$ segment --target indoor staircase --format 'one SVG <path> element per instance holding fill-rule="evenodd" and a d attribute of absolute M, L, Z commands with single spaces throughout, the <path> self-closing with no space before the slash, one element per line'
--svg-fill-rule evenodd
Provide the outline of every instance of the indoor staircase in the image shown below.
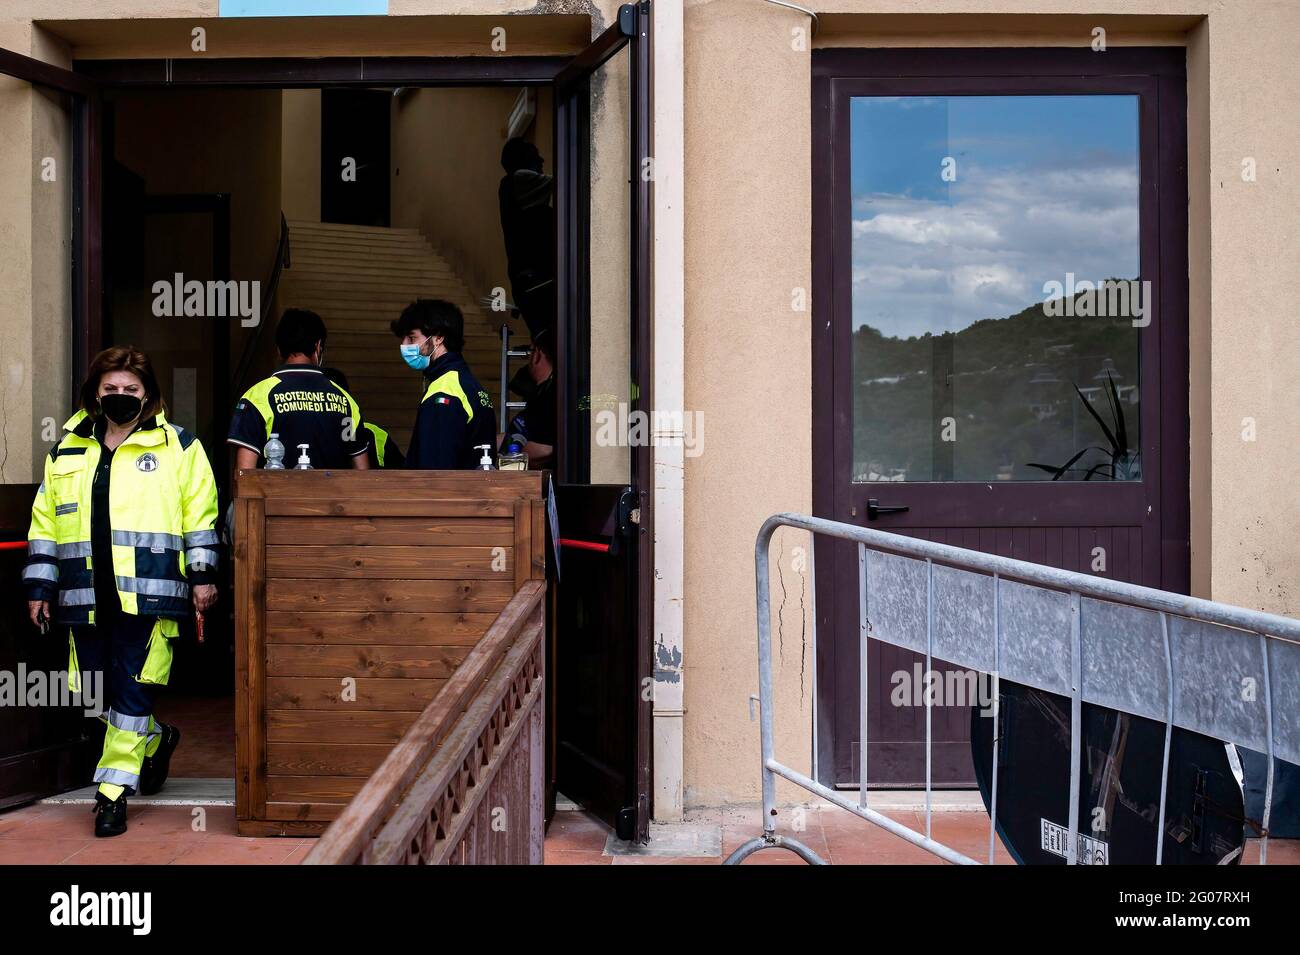
<path fill-rule="evenodd" d="M 343 370 L 349 379 L 349 389 L 366 419 L 389 431 L 404 453 L 409 448 L 412 427 L 423 390 L 422 377 L 404 364 L 388 324 L 415 298 L 441 298 L 455 303 L 465 316 L 465 360 L 498 405 L 501 316 L 481 307 L 462 279 L 430 245 L 417 229 L 290 221 L 291 268 L 283 271 L 279 299 L 282 308 L 303 307 L 320 313 L 328 329 L 325 364 Z M 523 328 L 516 319 L 511 327 Z"/>

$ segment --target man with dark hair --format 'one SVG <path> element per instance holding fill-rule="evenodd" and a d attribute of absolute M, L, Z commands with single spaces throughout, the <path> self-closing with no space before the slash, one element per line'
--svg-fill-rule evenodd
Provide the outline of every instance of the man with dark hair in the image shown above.
<path fill-rule="evenodd" d="M 237 403 L 227 441 L 237 447 L 236 468 L 251 469 L 264 465 L 263 450 L 273 432 L 285 447 L 284 467 L 293 469 L 301 455 L 300 445 L 305 445 L 312 468 L 370 469 L 368 434 L 355 399 L 321 372 L 327 331 L 319 315 L 309 310 L 292 308 L 283 313 L 276 330 L 276 343 L 284 364 L 276 372 L 249 388 Z"/>
<path fill-rule="evenodd" d="M 475 469 L 481 456 L 475 446 L 494 446 L 495 428 L 491 397 L 472 373 L 460 353 L 464 345 L 464 321 L 460 310 L 450 302 L 434 299 L 420 299 L 410 304 L 389 327 L 399 340 L 402 357 L 411 368 L 423 372 L 429 383 L 422 399 L 405 465 L 411 469 Z"/>

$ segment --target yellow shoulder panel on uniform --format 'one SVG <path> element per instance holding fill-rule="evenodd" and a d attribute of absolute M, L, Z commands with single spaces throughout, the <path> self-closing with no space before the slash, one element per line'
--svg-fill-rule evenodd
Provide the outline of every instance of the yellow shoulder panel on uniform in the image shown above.
<path fill-rule="evenodd" d="M 273 415 L 268 398 L 269 392 L 278 385 L 281 381 L 277 376 L 273 375 L 255 384 L 245 392 L 241 399 L 247 401 L 259 411 L 265 420 L 269 421 Z"/>
<path fill-rule="evenodd" d="M 468 418 L 472 419 L 474 415 L 469 399 L 460 382 L 459 371 L 452 369 L 431 382 L 423 398 L 422 403 L 437 394 L 445 394 L 458 399 L 461 403 Z"/>

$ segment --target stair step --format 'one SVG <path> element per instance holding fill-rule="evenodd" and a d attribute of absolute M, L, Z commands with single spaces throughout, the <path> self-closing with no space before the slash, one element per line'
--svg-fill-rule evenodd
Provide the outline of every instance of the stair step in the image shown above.
<path fill-rule="evenodd" d="M 388 227 L 343 223 L 289 219 L 287 221 L 291 231 L 314 232 L 342 232 L 366 234 L 400 234 L 419 235 L 419 229 L 412 227 Z"/>
<path fill-rule="evenodd" d="M 347 281 L 328 287 L 314 283 L 294 287 L 295 297 L 305 301 L 313 301 L 328 308 L 332 304 L 354 308 L 390 309 L 395 308 L 399 311 L 408 304 L 413 296 L 446 298 L 468 307 L 477 312 L 480 307 L 477 302 L 463 286 L 455 287 L 451 283 L 426 286 L 405 291 L 387 292 L 383 289 L 367 290 L 355 290 Z M 435 290 L 444 294 L 434 295 Z"/>
<path fill-rule="evenodd" d="M 388 325 L 416 298 L 443 298 L 456 304 L 465 316 L 466 345 L 462 353 L 490 395 L 499 396 L 500 325 L 507 320 L 522 341 L 524 323 L 479 307 L 477 296 L 417 229 L 399 229 L 294 221 L 290 223 L 291 268 L 283 273 L 282 295 L 285 303 L 313 309 L 322 315 L 329 331 L 327 354 L 329 362 L 349 377 L 350 391 L 366 415 L 388 431 L 403 450 L 407 450 L 424 385 L 401 361 Z"/>
<path fill-rule="evenodd" d="M 427 289 L 437 289 L 462 293 L 468 292 L 463 285 L 448 275 L 425 278 L 386 278 L 382 276 L 357 276 L 336 274 L 328 279 L 315 279 L 295 277 L 292 281 L 284 283 L 296 289 L 314 289 L 327 291 L 379 293 L 388 293 L 389 297 L 411 294 L 421 294 Z"/>
<path fill-rule="evenodd" d="M 435 276 L 449 275 L 453 278 L 457 274 L 445 265 L 438 265 L 423 259 L 405 266 L 385 259 L 358 261 L 354 257 L 340 256 L 338 260 L 313 259 L 303 256 L 294 256 L 294 264 L 283 272 L 283 277 L 287 278 L 302 275 L 336 275 L 340 273 L 351 275 L 392 275 L 397 278 L 410 278 L 417 279 Z"/>
<path fill-rule="evenodd" d="M 291 241 L 296 236 L 306 241 L 343 241 L 361 243 L 399 242 L 414 243 L 424 243 L 427 239 L 416 229 L 380 229 L 375 227 L 323 228 L 298 229 L 291 225 L 290 230 Z"/>
<path fill-rule="evenodd" d="M 359 250 L 376 254 L 388 252 L 419 252 L 432 250 L 430 243 L 421 237 L 388 237 L 377 239 L 355 237 L 320 235 L 303 235 L 290 232 L 290 248 L 312 249 L 326 252 L 337 251 L 341 249 Z"/>

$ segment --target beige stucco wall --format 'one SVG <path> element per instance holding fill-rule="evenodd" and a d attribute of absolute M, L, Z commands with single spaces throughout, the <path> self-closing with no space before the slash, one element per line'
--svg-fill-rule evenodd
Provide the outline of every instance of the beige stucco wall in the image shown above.
<path fill-rule="evenodd" d="M 394 227 L 417 228 L 469 286 L 475 297 L 490 294 L 495 286 L 510 291 L 496 190 L 503 174 L 499 159 L 506 137 L 507 120 L 520 92 L 518 88 L 408 89 L 393 100 L 391 112 L 391 222 Z M 553 172 L 550 96 L 539 97 L 537 118 L 524 137 L 538 146 L 549 173 Z"/>
<path fill-rule="evenodd" d="M 811 509 L 810 419 L 810 315 L 790 311 L 791 289 L 810 288 L 809 56 L 791 49 L 791 29 L 809 26 L 805 15 L 750 0 L 688 2 L 686 17 L 686 406 L 723 425 L 735 422 L 738 407 L 750 409 L 756 428 L 709 427 L 705 455 L 686 461 L 685 679 L 685 795 L 687 806 L 757 798 L 757 726 L 747 720 L 746 699 L 756 686 L 752 540 L 762 520 L 774 511 Z M 1106 26 L 1110 43 L 1189 44 L 1189 84 L 1192 490 L 1194 589 L 1202 595 L 1282 613 L 1300 614 L 1300 509 L 1287 495 L 1300 461 L 1292 425 L 1300 383 L 1292 370 L 1300 350 L 1300 327 L 1287 310 L 1300 293 L 1300 184 L 1300 127 L 1294 115 L 1300 84 L 1293 65 L 1300 50 L 1300 4 L 1276 0 L 1227 3 L 1189 0 L 1108 0 L 1094 4 L 1104 15 L 1076 15 L 1084 5 L 1074 0 L 834 0 L 811 5 L 823 15 L 823 45 L 1088 45 L 1093 26 Z M 812 638 L 808 576 L 794 569 L 801 535 L 782 531 L 774 550 L 774 607 L 781 607 L 776 670 L 778 753 L 795 767 L 811 767 Z M 1241 182 L 1241 161 L 1249 155 L 1258 159 L 1258 182 Z M 1242 441 L 1243 418 L 1256 421 L 1257 440 Z"/>
<path fill-rule="evenodd" d="M 282 92 L 281 179 L 281 202 L 284 214 L 290 220 L 321 221 L 321 90 L 286 90 Z"/>
<path fill-rule="evenodd" d="M 0 179 L 0 483 L 25 483 L 39 480 L 52 422 L 61 427 L 70 402 L 71 221 L 73 116 L 70 103 L 63 97 L 32 89 L 28 84 L 0 76 L 0 166 L 9 172 Z M 0 22 L 0 46 L 66 66 L 67 50 L 54 39 L 24 23 Z M 43 178 L 44 169 L 53 168 L 53 181 Z M 56 165 L 45 166 L 47 157 Z"/>

